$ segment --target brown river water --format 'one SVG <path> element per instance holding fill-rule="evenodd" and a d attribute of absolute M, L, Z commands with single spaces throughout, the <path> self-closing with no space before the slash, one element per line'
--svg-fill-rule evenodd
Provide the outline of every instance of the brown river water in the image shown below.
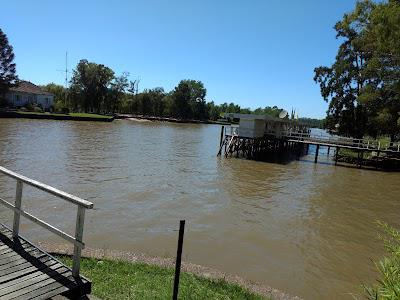
<path fill-rule="evenodd" d="M 318 165 L 313 163 L 313 154 L 284 165 L 229 158 L 217 158 L 220 126 L 118 120 L 108 123 L 17 119 L 0 119 L 0 165 L 94 202 L 95 208 L 87 213 L 84 239 L 89 247 L 126 250 L 161 256 L 174 256 L 176 252 L 177 230 L 180 219 L 187 219 L 183 256 L 185 260 L 198 264 L 212 267 L 256 281 L 307 299 L 352 299 L 351 295 L 362 293 L 361 284 L 373 282 L 377 275 L 372 260 L 377 260 L 384 252 L 374 220 L 383 220 L 400 227 L 400 173 L 388 173 L 333 166 L 327 156 L 320 153 Z M 68 232 L 73 233 L 76 212 L 76 206 L 24 186 L 23 201 L 24 209 Z M 21 229 L 22 234 L 34 241 L 64 242 L 47 231 L 24 220 Z M 13 202 L 15 192 L 15 181 L 0 174 L 0 196 Z M 0 206 L 0 222 L 10 223 L 12 212 Z"/>

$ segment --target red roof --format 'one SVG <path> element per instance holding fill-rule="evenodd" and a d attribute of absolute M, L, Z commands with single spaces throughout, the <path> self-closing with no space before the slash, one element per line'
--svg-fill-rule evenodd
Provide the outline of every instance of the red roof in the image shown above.
<path fill-rule="evenodd" d="M 35 94 L 42 95 L 54 95 L 51 93 L 47 92 L 43 90 L 38 86 L 28 81 L 19 81 L 19 82 L 18 86 L 10 88 L 10 91 L 25 93 Z"/>

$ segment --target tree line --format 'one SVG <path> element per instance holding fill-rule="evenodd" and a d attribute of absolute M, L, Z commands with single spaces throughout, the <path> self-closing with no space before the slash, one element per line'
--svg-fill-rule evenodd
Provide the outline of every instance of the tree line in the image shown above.
<path fill-rule="evenodd" d="M 52 83 L 42 86 L 43 89 L 55 95 L 55 110 L 60 111 L 68 111 L 89 112 L 106 114 L 121 113 L 161 117 L 170 117 L 182 119 L 209 120 L 216 120 L 221 118 L 222 113 L 247 113 L 266 114 L 277 117 L 282 110 L 276 106 L 255 109 L 243 108 L 237 104 L 231 103 L 216 104 L 212 101 L 206 101 L 207 90 L 201 81 L 188 79 L 181 80 L 172 91 L 167 92 L 161 87 L 145 89 L 141 92 L 137 91 L 136 81 L 129 81 L 129 73 L 126 72 L 116 76 L 112 68 L 82 59 L 73 71 L 73 75 L 70 81 L 70 86 L 67 91 L 63 86 Z"/>
<path fill-rule="evenodd" d="M 369 0 L 364 0 L 357 3 L 354 11 L 344 15 L 343 19 L 335 24 L 336 36 L 341 42 L 334 63 L 330 66 L 321 66 L 315 69 L 315 82 L 319 84 L 323 98 L 330 104 L 327 113 L 326 124 L 329 129 L 338 131 L 339 134 L 362 138 L 365 134 L 375 137 L 382 135 L 390 135 L 392 139 L 399 139 L 400 125 L 400 0 L 393 0 L 376 2 Z"/>
<path fill-rule="evenodd" d="M 61 85 L 53 83 L 41 86 L 43 90 L 53 93 L 55 97 L 54 110 L 58 112 L 79 112 L 107 114 L 122 113 L 161 117 L 170 117 L 182 119 L 207 120 L 218 120 L 225 113 L 263 114 L 278 117 L 283 110 L 277 106 L 252 109 L 242 107 L 234 103 L 217 104 L 212 101 L 206 101 L 207 90 L 201 81 L 188 79 L 181 80 L 172 91 L 167 92 L 161 87 L 146 89 L 139 93 L 136 81 L 129 81 L 129 73 L 125 72 L 117 76 L 109 66 L 81 59 L 73 71 L 68 90 Z M 18 84 L 18 79 L 12 46 L 8 42 L 7 37 L 0 28 L 0 99 L 12 87 Z M 0 101 L 0 106 L 7 106 L 7 103 Z M 290 118 L 294 118 L 294 112 Z M 310 120 L 304 120 L 311 124 Z"/>

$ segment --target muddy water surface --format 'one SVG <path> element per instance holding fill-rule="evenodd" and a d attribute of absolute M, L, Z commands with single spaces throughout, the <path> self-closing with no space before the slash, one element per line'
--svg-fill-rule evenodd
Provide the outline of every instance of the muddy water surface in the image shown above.
<path fill-rule="evenodd" d="M 188 125 L 152 122 L 116 121 L 108 123 L 59 121 L 46 120 L 0 119 L 0 165 L 94 202 L 95 209 L 86 214 L 85 241 L 92 247 L 146 252 L 151 255 L 175 256 L 179 219 L 187 219 L 184 250 L 184 258 L 194 263 L 209 266 L 259 282 L 308 299 L 351 299 L 351 293 L 361 293 L 360 283 L 373 281 L 376 275 L 371 259 L 378 259 L 383 252 L 374 221 L 379 219 L 400 227 L 400 174 L 379 172 L 332 166 L 326 155 L 319 154 L 320 164 L 313 164 L 313 154 L 285 165 L 234 159 L 217 158 L 220 127 L 215 125 Z M 69 232 L 73 232 L 76 211 L 74 206 L 26 187 L 23 196 L 24 209 Z M 21 232 L 30 239 L 61 242 L 50 233 L 24 220 Z M 0 196 L 12 200 L 15 192 L 15 182 L 0 175 Z M 0 221 L 9 223 L 11 212 L 0 206 Z"/>

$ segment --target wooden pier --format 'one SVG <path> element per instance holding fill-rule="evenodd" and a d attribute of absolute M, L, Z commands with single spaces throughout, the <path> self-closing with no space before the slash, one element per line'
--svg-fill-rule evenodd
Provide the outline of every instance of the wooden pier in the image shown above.
<path fill-rule="evenodd" d="M 83 236 L 84 218 L 85 210 L 93 208 L 93 204 L 87 201 L 16 173 L 0 166 L 0 172 L 16 180 L 16 193 L 14 205 L 0 197 L 0 203 L 14 211 L 13 225 L 12 229 L 0 223 L 0 299 L 48 299 L 55 296 L 62 295 L 74 299 L 91 293 L 91 281 L 79 275 L 81 250 L 85 246 L 82 240 Z M 21 208 L 23 183 L 68 201 L 78 206 L 77 211 L 76 228 L 74 237 L 41 220 Z M 33 222 L 47 229 L 68 241 L 74 243 L 73 267 L 71 269 L 49 254 L 34 245 L 19 235 L 20 216 L 24 216 Z"/>
<path fill-rule="evenodd" d="M 333 161 L 338 165 L 339 153 L 340 149 L 348 149 L 357 153 L 356 164 L 359 168 L 365 165 L 365 153 L 373 154 L 373 163 L 376 169 L 381 167 L 384 160 L 391 159 L 400 160 L 400 143 L 389 143 L 383 144 L 376 140 L 360 139 L 322 135 L 314 135 L 309 132 L 295 132 L 291 131 L 285 132 L 279 132 L 279 135 L 265 132 L 262 137 L 250 137 L 240 136 L 237 124 L 235 125 L 226 127 L 222 126 L 218 156 L 223 154 L 226 157 L 241 157 L 249 159 L 256 159 L 265 160 L 274 155 L 285 155 L 289 154 L 297 159 L 302 156 L 309 154 L 309 146 L 315 146 L 314 162 L 317 163 L 321 148 L 326 148 L 328 156 L 334 148 L 334 156 Z"/>

